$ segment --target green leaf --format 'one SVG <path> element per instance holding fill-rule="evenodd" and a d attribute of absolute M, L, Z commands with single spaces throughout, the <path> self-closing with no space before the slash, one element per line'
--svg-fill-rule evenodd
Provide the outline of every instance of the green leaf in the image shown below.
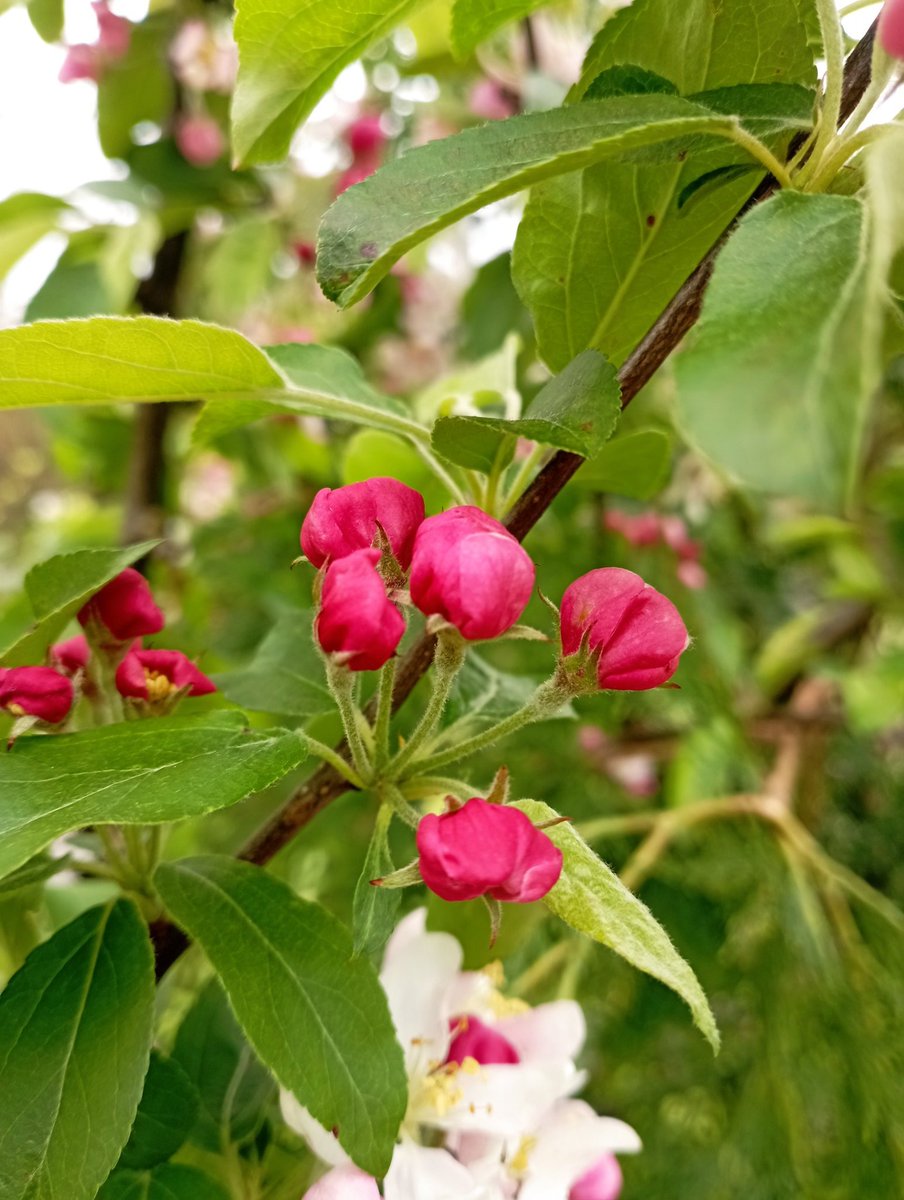
<path fill-rule="evenodd" d="M 680 97 L 659 94 L 613 98 L 492 122 L 422 146 L 387 164 L 361 184 L 344 192 L 327 212 L 320 229 L 317 260 L 318 278 L 326 295 L 344 307 L 363 297 L 406 251 L 466 215 L 544 179 L 608 160 L 634 157 L 642 149 L 664 143 L 656 153 L 678 163 L 688 152 L 681 140 L 707 134 L 726 136 L 736 125 L 733 118 L 711 112 Z"/>
<path fill-rule="evenodd" d="M 581 469 L 575 478 L 575 483 L 591 490 L 648 501 L 667 484 L 670 471 L 673 439 L 663 431 L 651 429 L 637 431 L 613 439 Z"/>
<path fill-rule="evenodd" d="M 87 549 L 58 555 L 31 568 L 25 577 L 24 586 L 35 617 L 35 624 L 15 642 L 0 653 L 0 661 L 5 666 L 23 665 L 40 662 L 44 657 L 47 648 L 91 596 L 119 573 L 160 544 L 158 539 L 119 549 Z"/>
<path fill-rule="evenodd" d="M 202 268 L 200 301 L 203 305 L 202 315 L 219 322 L 239 321 L 263 294 L 272 281 L 271 262 L 282 246 L 283 235 L 270 215 L 242 217 L 227 228 L 210 253 Z"/>
<path fill-rule="evenodd" d="M 20 738 L 12 751 L 0 756 L 0 878 L 11 872 L 60 835 L 77 827 L 100 823 L 146 824 L 173 821 L 227 807 L 271 785 L 297 766 L 305 757 L 305 747 L 295 734 L 280 730 L 258 733 L 246 730 L 243 713 L 217 710 L 202 717 L 176 717 L 121 724 L 49 738 Z"/>
<path fill-rule="evenodd" d="M 214 680 L 226 697 L 244 708 L 295 717 L 305 718 L 333 710 L 335 704 L 323 679 L 323 665 L 312 641 L 312 613 L 308 611 L 288 611 L 280 615 L 257 649 L 249 667 L 214 676 Z"/>
<path fill-rule="evenodd" d="M 440 418 L 435 424 L 432 439 L 435 450 L 451 461 L 486 472 L 494 466 L 502 436 L 517 435 L 587 457 L 595 456 L 612 434 L 620 413 L 620 389 L 615 369 L 602 355 L 589 350 L 576 358 L 558 375 L 549 381 L 536 396 L 523 417 L 515 420 L 493 417 L 454 416 Z"/>
<path fill-rule="evenodd" d="M 64 21 L 64 9 L 63 0 L 28 0 L 27 8 L 29 17 L 36 32 L 45 42 L 54 43 L 60 40 L 62 34 Z"/>
<path fill-rule="evenodd" d="M 187 1139 L 198 1116 L 199 1104 L 198 1094 L 187 1075 L 177 1063 L 156 1051 L 152 1051 L 138 1109 L 129 1139 L 116 1167 L 141 1170 L 151 1168 L 169 1159 Z"/>
<path fill-rule="evenodd" d="M 339 1142 L 358 1166 L 382 1178 L 391 1160 L 395 1138 L 406 1107 L 406 1080 L 401 1050 L 396 1040 L 385 997 L 373 968 L 365 958 L 355 958 L 349 933 L 321 906 L 298 899 L 286 885 L 247 863 L 209 856 L 160 865 L 154 879 L 172 917 L 199 942 L 220 976 L 238 1018 L 261 1059 L 323 1126 L 338 1129 Z"/>
<path fill-rule="evenodd" d="M 451 30 L 451 39 L 454 52 L 458 58 L 465 58 L 482 42 L 503 25 L 520 19 L 546 4 L 550 0 L 456 0 L 452 11 Z"/>
<path fill-rule="evenodd" d="M 489 725 L 497 723 L 524 706 L 534 693 L 541 680 L 535 676 L 509 673 L 498 669 L 472 650 L 468 655 L 454 682 L 444 716 L 447 726 L 455 725 L 455 736 L 459 740 Z M 575 711 L 568 702 L 550 719 L 574 717 Z"/>
<path fill-rule="evenodd" d="M 762 177 L 762 171 L 721 179 L 721 186 L 704 188 L 697 182 L 751 161 L 734 146 L 698 146 L 683 164 L 608 164 L 552 180 L 533 189 L 518 232 L 512 259 L 515 285 L 533 315 L 541 356 L 555 370 L 588 346 L 600 349 L 619 365 L 644 335 L 670 299 L 731 222 Z M 812 0 L 758 0 L 758 4 L 717 4 L 710 0 L 635 0 L 604 24 L 587 55 L 580 83 L 571 98 L 591 98 L 617 87 L 645 92 L 665 85 L 714 108 L 723 88 L 733 95 L 732 110 L 746 114 L 745 124 L 756 131 L 757 95 L 806 119 L 808 103 L 798 90 L 774 89 L 775 84 L 812 86 L 816 76 L 803 13 L 812 13 Z M 739 84 L 758 85 L 758 89 L 736 89 Z M 685 203 L 699 189 L 692 205 Z"/>
<path fill-rule="evenodd" d="M 613 950 L 637 968 L 668 986 L 688 1004 L 695 1023 L 716 1052 L 720 1043 L 719 1033 L 707 999 L 692 969 L 678 953 L 666 933 L 649 910 L 596 855 L 569 824 L 560 824 L 545 831 L 563 853 L 563 875 L 543 901 L 551 911 L 570 926 Z M 542 801 L 522 800 L 512 805 L 525 813 L 535 825 L 556 819 L 560 815 Z"/>
<path fill-rule="evenodd" d="M 200 1112 L 190 1135 L 192 1140 L 215 1152 L 221 1152 L 225 1143 L 245 1143 L 256 1135 L 264 1119 L 267 1108 L 274 1098 L 276 1090 L 273 1079 L 253 1053 L 233 1015 L 221 986 L 215 978 L 203 988 L 179 1028 L 172 1054 L 172 1060 L 180 1065 L 200 1097 Z"/>
<path fill-rule="evenodd" d="M 201 399 L 223 394 L 243 396 L 264 389 L 284 389 L 284 381 L 263 352 L 237 332 L 193 320 L 176 321 L 150 316 L 130 317 L 98 317 L 81 320 L 43 322 L 0 331 L 0 409 L 59 404 L 101 404 L 128 401 L 167 401 Z"/>
<path fill-rule="evenodd" d="M 70 207 L 62 199 L 38 193 L 19 193 L 0 202 L 0 277 L 5 276 L 13 265 L 34 245 L 42 238 L 57 227 L 58 217 Z"/>
<path fill-rule="evenodd" d="M 354 954 L 375 955 L 383 949 L 395 925 L 402 897 L 402 889 L 375 887 L 371 881 L 387 876 L 395 870 L 389 849 L 388 834 L 392 819 L 392 808 L 384 804 L 378 812 L 373 832 L 353 897 Z"/>
<path fill-rule="evenodd" d="M 267 348 L 266 354 L 280 369 L 293 387 L 281 394 L 271 394 L 266 401 L 249 397 L 222 397 L 211 400 L 204 408 L 195 426 L 194 439 L 202 442 L 279 412 L 319 416 L 426 438 L 426 430 L 414 421 L 403 404 L 378 392 L 367 382 L 360 364 L 343 350 L 334 347 L 295 343 Z"/>
<path fill-rule="evenodd" d="M 239 47 L 240 63 L 232 110 L 234 160 L 240 165 L 278 161 L 286 156 L 294 130 L 310 113 L 344 67 L 358 59 L 372 42 L 388 34 L 424 0 L 289 0 L 239 0 L 234 32 Z"/>
<path fill-rule="evenodd" d="M 179 1164 L 163 1164 L 150 1171 L 117 1170 L 108 1180 L 98 1194 L 97 1200 L 229 1200 L 229 1195 L 219 1183 L 197 1168 Z"/>
<path fill-rule="evenodd" d="M 55 858 L 43 853 L 30 859 L 20 867 L 0 881 L 0 899 L 19 893 L 44 882 L 69 866 L 70 862 L 69 857 Z"/>
<path fill-rule="evenodd" d="M 864 406 L 878 380 L 878 339 L 869 291 L 870 278 L 864 207 L 856 198 L 783 192 L 748 214 L 719 258 L 691 344 L 677 362 L 680 423 L 693 443 L 736 480 L 764 491 L 799 495 L 830 511 L 841 506 L 858 459 Z"/>
<path fill-rule="evenodd" d="M 106 63 L 97 87 L 97 129 L 103 152 L 110 158 L 125 157 L 133 147 L 132 129 L 141 122 L 151 122 L 164 126 L 172 111 L 174 98 L 173 76 L 166 63 L 167 43 L 172 33 L 172 22 L 168 13 L 157 13 L 131 25 L 128 52 L 119 60 Z"/>
<path fill-rule="evenodd" d="M 91 1200 L 115 1163 L 127 1139 L 140 1098 L 152 1033 L 154 990 L 153 958 L 145 926 L 132 902 L 123 900 L 88 911 L 34 950 L 0 997 L 0 1192 L 4 1200 Z"/>

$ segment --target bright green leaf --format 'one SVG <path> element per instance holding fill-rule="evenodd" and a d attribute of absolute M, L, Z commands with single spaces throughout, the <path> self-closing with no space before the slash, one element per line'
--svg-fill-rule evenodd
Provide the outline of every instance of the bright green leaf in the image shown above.
<path fill-rule="evenodd" d="M 106 63 L 97 88 L 97 127 L 102 149 L 109 158 L 125 157 L 133 147 L 132 129 L 141 122 L 151 122 L 164 126 L 172 111 L 174 98 L 173 74 L 166 68 L 166 45 L 172 31 L 171 16 L 166 12 L 149 15 L 143 21 L 132 23 L 127 53 L 120 59 Z"/>
<path fill-rule="evenodd" d="M 119 549 L 87 549 L 58 555 L 31 568 L 25 577 L 24 586 L 35 617 L 35 624 L 14 643 L 0 653 L 0 660 L 6 666 L 34 664 L 43 660 L 47 647 L 93 594 L 123 570 L 160 544 L 158 539 Z"/>
<path fill-rule="evenodd" d="M 38 193 L 19 193 L 0 202 L 0 277 L 5 276 L 11 267 L 34 245 L 42 238 L 57 227 L 59 216 L 69 207 L 64 200 Z"/>
<path fill-rule="evenodd" d="M 390 1162 L 397 1132 L 406 1108 L 406 1081 L 402 1056 L 377 974 L 366 959 L 354 957 L 351 937 L 321 906 L 300 900 L 286 885 L 249 864 L 210 855 L 161 865 L 154 879 L 171 914 L 203 948 L 223 982 L 237 1016 L 257 1053 L 280 1080 L 327 1130 L 337 1126 L 339 1142 L 361 1168 L 382 1178 Z"/>
<path fill-rule="evenodd" d="M 736 124 L 733 118 L 711 112 L 678 96 L 655 95 L 616 97 L 490 123 L 422 146 L 387 164 L 363 183 L 344 192 L 328 211 L 320 228 L 317 263 L 319 280 L 326 295 L 344 307 L 363 297 L 406 251 L 466 215 L 545 179 L 608 160 L 632 158 L 645 148 L 660 146 L 655 155 L 678 163 L 687 155 L 687 140 L 708 134 L 727 136 Z"/>
<path fill-rule="evenodd" d="M 172 1054 L 173 1061 L 179 1064 L 194 1086 L 200 1098 L 200 1112 L 190 1135 L 192 1140 L 213 1151 L 221 1152 L 225 1141 L 242 1144 L 253 1138 L 259 1130 L 276 1090 L 273 1079 L 251 1050 L 218 981 L 212 978 L 201 990 L 179 1028 Z"/>
<path fill-rule="evenodd" d="M 228 1200 L 229 1195 L 219 1183 L 195 1167 L 178 1164 L 163 1164 L 149 1171 L 117 1170 L 108 1180 L 98 1195 L 97 1200 Z"/>
<path fill-rule="evenodd" d="M 452 11 L 451 38 L 454 51 L 459 58 L 466 57 L 483 41 L 505 24 L 521 19 L 546 4 L 549 0 L 456 0 Z"/>
<path fill-rule="evenodd" d="M 388 34 L 424 0 L 291 0 L 239 0 L 234 33 L 239 46 L 240 64 L 232 111 L 234 161 L 241 165 L 278 161 L 285 156 L 296 127 L 307 117 L 344 67 L 358 59 L 372 42 Z"/>
<path fill-rule="evenodd" d="M 152 1050 L 141 1098 L 129 1139 L 116 1167 L 141 1170 L 153 1167 L 169 1159 L 187 1139 L 198 1116 L 199 1104 L 198 1094 L 187 1075 L 177 1063 Z"/>
<path fill-rule="evenodd" d="M 663 431 L 651 429 L 637 431 L 613 439 L 581 469 L 575 478 L 575 484 L 597 491 L 648 501 L 665 486 L 669 476 L 672 451 L 672 438 Z"/>
<path fill-rule="evenodd" d="M 864 207 L 856 198 L 783 192 L 749 213 L 719 257 L 700 320 L 687 351 L 679 357 L 677 369 L 680 420 L 691 441 L 734 478 L 761 490 L 801 496 L 826 509 L 840 508 L 857 462 L 865 403 L 878 381 L 878 344 L 872 305 Z"/>
<path fill-rule="evenodd" d="M 248 1045 L 218 981 L 212 978 L 202 989 L 178 1030 L 172 1056 L 173 1061 L 179 1064 L 194 1086 L 200 1098 L 200 1112 L 190 1135 L 192 1140 L 214 1151 L 221 1151 L 225 1141 L 242 1144 L 255 1136 L 265 1117 L 266 1111 L 276 1092 L 272 1078 Z"/>
<path fill-rule="evenodd" d="M 689 1006 L 695 1023 L 717 1052 L 720 1041 L 718 1030 L 707 999 L 692 969 L 678 953 L 666 933 L 649 910 L 596 855 L 568 823 L 549 828 L 546 833 L 562 852 L 564 863 L 560 879 L 544 900 L 548 908 L 571 927 L 610 948 L 637 968 L 657 979 L 677 993 Z M 523 799 L 513 804 L 537 824 L 557 819 L 558 814 L 545 803 Z"/>
<path fill-rule="evenodd" d="M 0 756 L 0 877 L 5 876 L 63 833 L 78 827 L 99 823 L 145 824 L 173 821 L 223 808 L 267 787 L 296 767 L 305 758 L 305 748 L 296 734 L 278 730 L 264 734 L 247 731 L 242 713 L 220 710 L 201 717 L 176 717 L 121 724 L 49 738 L 21 737 L 12 751 Z"/>
<path fill-rule="evenodd" d="M 49 321 L 0 331 L 0 409 L 59 404 L 101 404 L 125 401 L 164 401 L 202 399 L 224 394 L 241 396 L 267 389 L 284 389 L 285 382 L 263 352 L 236 332 L 193 320 L 177 321 L 145 316 L 129 318 L 101 317 L 68 321 Z"/>
<path fill-rule="evenodd" d="M 402 897 L 402 889 L 373 886 L 372 881 L 383 877 L 396 870 L 389 849 L 388 834 L 392 819 L 392 808 L 384 804 L 378 812 L 373 832 L 353 897 L 353 919 L 354 953 L 368 955 L 380 953 L 395 926 Z"/>
<path fill-rule="evenodd" d="M 35 30 L 45 42 L 54 43 L 60 40 L 62 34 L 64 21 L 64 7 L 63 0 L 28 0 L 27 8 L 29 17 Z"/>
<path fill-rule="evenodd" d="M 226 697 L 244 708 L 295 717 L 305 718 L 329 711 L 336 706 L 323 679 L 323 666 L 312 640 L 312 613 L 308 611 L 289 611 L 280 615 L 259 646 L 252 661 L 247 667 L 214 676 L 215 681 Z"/>
<path fill-rule="evenodd" d="M 89 910 L 32 952 L 0 997 L 0 1191 L 3 1200 L 93 1200 L 127 1139 L 140 1098 L 151 1042 L 154 993 L 153 957 L 145 926 L 132 902 L 123 900 Z"/>

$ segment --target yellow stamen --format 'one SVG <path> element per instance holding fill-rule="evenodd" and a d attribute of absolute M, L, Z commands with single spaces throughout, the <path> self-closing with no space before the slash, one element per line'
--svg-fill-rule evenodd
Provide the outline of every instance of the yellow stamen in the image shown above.
<path fill-rule="evenodd" d="M 178 690 L 171 680 L 162 673 L 145 668 L 144 672 L 148 701 L 153 703 L 162 701 L 169 697 L 173 691 Z"/>

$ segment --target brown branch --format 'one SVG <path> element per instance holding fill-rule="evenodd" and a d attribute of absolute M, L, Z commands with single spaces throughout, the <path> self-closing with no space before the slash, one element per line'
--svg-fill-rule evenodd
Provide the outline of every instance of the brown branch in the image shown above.
<path fill-rule="evenodd" d="M 734 222 L 680 289 L 619 372 L 623 409 L 630 403 L 672 353 L 699 318 L 704 293 L 719 253 L 734 227 Z M 293 794 L 287 802 L 242 849 L 238 857 L 249 862 L 264 865 L 323 809 L 350 789 L 348 783 L 331 767 L 324 763 Z M 531 483 L 510 516 L 506 526 L 520 541 L 532 528 L 585 460 L 577 455 L 560 450 Z M 842 115 L 845 121 L 869 85 L 874 25 L 847 59 Z M 400 666 L 393 695 L 393 712 L 403 703 L 432 662 L 435 638 L 424 637 L 410 650 Z M 184 936 L 163 919 L 152 927 L 159 978 L 188 944 Z M 767 179 L 738 216 L 772 195 L 776 182 Z M 336 750 L 344 755 L 348 750 L 343 742 Z"/>

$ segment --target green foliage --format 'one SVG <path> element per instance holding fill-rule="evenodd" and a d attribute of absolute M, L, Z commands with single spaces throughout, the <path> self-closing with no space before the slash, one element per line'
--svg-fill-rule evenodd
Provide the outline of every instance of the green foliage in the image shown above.
<path fill-rule="evenodd" d="M 170 16 L 165 14 L 156 14 L 141 22 L 132 25 L 127 53 L 123 58 L 107 65 L 98 84 L 98 133 L 104 153 L 110 157 L 125 157 L 132 147 L 132 129 L 141 122 L 167 123 L 172 109 L 174 94 L 173 80 L 166 66 L 166 37 L 170 31 Z"/>
<path fill-rule="evenodd" d="M 199 1096 L 185 1072 L 177 1063 L 152 1050 L 141 1098 L 131 1133 L 117 1165 L 118 1169 L 142 1170 L 155 1167 L 172 1157 L 190 1135 L 199 1111 Z"/>
<path fill-rule="evenodd" d="M 301 6 L 297 0 L 240 0 L 234 31 L 240 50 L 240 70 L 232 108 L 234 158 L 240 164 L 272 162 L 285 156 L 295 129 L 305 119 L 345 66 L 356 60 L 374 40 L 385 35 L 417 7 L 421 0 L 344 0 L 340 5 L 331 0 L 314 0 Z"/>
<path fill-rule="evenodd" d="M 640 500 L 649 500 L 657 494 L 667 482 L 673 450 L 671 438 L 664 431 L 649 429 L 625 434 L 614 439 L 589 461 L 576 478 L 577 485 L 597 491 Z"/>
<path fill-rule="evenodd" d="M 200 717 L 175 717 L 128 723 L 48 739 L 20 738 L 13 751 L 0 757 L 0 789 L 5 797 L 0 817 L 0 877 L 15 869 L 61 834 L 80 826 L 102 823 L 145 824 L 177 820 L 223 808 L 269 786 L 295 768 L 305 758 L 305 746 L 295 734 L 282 731 L 255 734 L 247 729 L 243 714 L 229 710 Z"/>
<path fill-rule="evenodd" d="M 126 1143 L 139 1100 L 150 1047 L 154 991 L 152 955 L 143 923 L 130 901 L 120 901 L 90 910 L 57 933 L 33 953 L 0 996 L 0 1070 L 4 1079 L 0 1097 L 0 1193 L 5 1199 L 92 1200 Z"/>
<path fill-rule="evenodd" d="M 280 615 L 258 648 L 252 661 L 247 667 L 216 676 L 215 681 L 226 697 L 244 708 L 295 717 L 305 718 L 329 711 L 334 705 L 323 678 L 322 661 L 313 644 L 312 631 L 312 614 L 308 611 L 286 611 Z"/>
<path fill-rule="evenodd" d="M 524 17 L 545 4 L 548 0 L 455 0 L 452 11 L 451 36 L 453 49 L 459 57 L 465 57 L 474 51 L 478 45 L 504 25 Z"/>
<path fill-rule="evenodd" d="M 382 950 L 391 933 L 398 918 L 403 893 L 402 889 L 384 888 L 373 885 L 372 881 L 388 876 L 395 868 L 390 852 L 388 835 L 392 817 L 392 809 L 385 804 L 379 811 L 360 875 L 356 885 L 353 900 L 353 929 L 355 954 L 375 955 Z"/>
<path fill-rule="evenodd" d="M 341 925 L 320 906 L 298 899 L 287 886 L 249 864 L 208 856 L 161 865 L 154 878 L 165 904 L 177 921 L 199 942 L 220 976 L 235 1012 L 256 1051 L 280 1081 L 328 1130 L 337 1127 L 339 1142 L 360 1167 L 380 1177 L 385 1173 L 406 1104 L 406 1083 L 401 1052 L 375 971 L 364 958 L 354 958 L 351 938 Z"/>
<path fill-rule="evenodd" d="M 39 193 L 23 192 L 0 201 L 0 276 L 4 276 L 13 265 L 38 241 L 57 227 L 59 216 L 69 208 L 66 202 L 58 198 Z"/>
<path fill-rule="evenodd" d="M 121 549 L 89 549 L 56 556 L 31 568 L 25 577 L 24 586 L 35 620 L 33 627 L 4 650 L 0 656 L 4 665 L 11 666 L 37 662 L 43 659 L 48 646 L 92 595 L 123 570 L 155 548 L 159 541 L 149 541 Z"/>
<path fill-rule="evenodd" d="M 127 1170 L 117 1170 L 108 1180 L 98 1194 L 97 1200 L 228 1200 L 228 1192 L 217 1182 L 204 1172 L 194 1167 L 177 1164 L 164 1164 L 146 1172 Z"/>
<path fill-rule="evenodd" d="M 859 459 L 865 407 L 877 380 L 876 326 L 863 204 L 856 198 L 782 193 L 748 215 L 719 258 L 692 344 L 678 362 L 681 425 L 694 442 L 732 477 L 764 491 L 798 495 L 825 509 L 840 509 L 848 494 Z"/>
<path fill-rule="evenodd" d="M 735 120 L 673 95 L 620 97 L 521 116 L 475 128 L 409 152 L 341 196 L 328 211 L 321 226 L 318 247 L 318 278 L 325 294 L 344 307 L 362 298 L 405 252 L 462 217 L 544 179 L 576 171 L 593 163 L 629 158 L 652 146 L 654 156 L 680 163 L 686 155 L 686 140 L 705 134 L 729 137 L 736 126 Z"/>
<path fill-rule="evenodd" d="M 692 969 L 678 953 L 664 930 L 646 907 L 593 852 L 569 824 L 561 824 L 550 829 L 547 834 L 563 853 L 563 869 L 559 881 L 543 901 L 551 911 L 573 928 L 610 948 L 640 970 L 656 978 L 679 994 L 690 1008 L 695 1023 L 717 1053 L 720 1043 L 719 1033 L 707 999 Z M 558 814 L 545 803 L 523 799 L 514 804 L 536 824 L 557 819 Z"/>

